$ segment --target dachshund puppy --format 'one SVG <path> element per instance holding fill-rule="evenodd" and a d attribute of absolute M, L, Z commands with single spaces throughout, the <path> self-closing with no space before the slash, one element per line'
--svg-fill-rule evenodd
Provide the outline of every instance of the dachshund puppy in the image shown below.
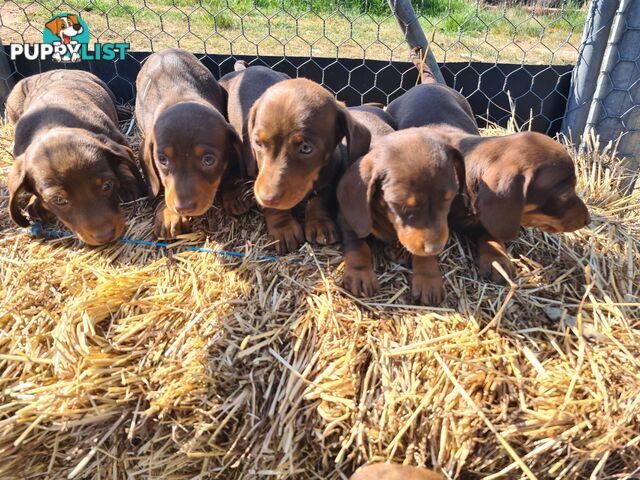
<path fill-rule="evenodd" d="M 353 294 L 371 296 L 377 287 L 370 249 L 365 239 L 369 234 L 394 245 L 397 241 L 410 252 L 413 268 L 412 297 L 423 304 L 434 305 L 441 303 L 445 296 L 443 279 L 437 261 L 437 255 L 442 252 L 448 239 L 447 216 L 454 198 L 464 184 L 464 168 L 462 156 L 457 150 L 423 128 L 414 128 L 387 134 L 374 140 L 370 151 L 350 167 L 339 182 L 337 190 L 345 256 L 344 286 Z"/>
<path fill-rule="evenodd" d="M 207 68 L 202 65 L 194 55 L 184 50 L 169 48 L 153 54 L 147 60 L 137 76 L 136 118 L 144 139 L 141 163 L 152 194 L 156 198 L 164 189 L 164 199 L 157 204 L 154 225 L 154 234 L 158 237 L 171 238 L 190 230 L 189 218 L 202 215 L 210 208 L 219 188 L 225 209 L 233 213 L 241 213 L 236 202 L 238 195 L 239 164 L 241 155 L 241 141 L 233 128 L 226 120 L 222 113 L 225 109 L 225 94 Z"/>
<path fill-rule="evenodd" d="M 350 480 L 444 480 L 443 476 L 432 471 L 423 468 L 394 464 L 378 463 L 374 463 L 361 468 L 356 471 Z"/>
<path fill-rule="evenodd" d="M 368 151 L 370 140 L 370 132 L 351 116 L 348 110 L 339 104 L 330 93 L 318 84 L 306 79 L 299 78 L 279 82 L 267 89 L 251 108 L 247 124 L 247 130 L 253 155 L 256 161 L 258 172 L 254 187 L 254 193 L 258 204 L 264 207 L 263 211 L 270 236 L 277 241 L 276 246 L 279 253 L 290 251 L 298 247 L 304 240 L 321 245 L 335 243 L 338 239 L 338 231 L 334 222 L 332 205 L 335 201 L 335 186 L 347 165 Z M 308 198 L 305 210 L 304 231 L 290 210 Z M 346 139 L 346 146 L 341 145 L 342 138 Z"/>
<path fill-rule="evenodd" d="M 457 197 L 452 208 L 449 221 L 453 229 L 465 233 L 474 241 L 477 248 L 479 273 L 495 282 L 504 281 L 503 276 L 491 265 L 495 260 L 511 278 L 516 273 L 504 243 L 515 238 L 521 226 L 539 228 L 551 233 L 572 232 L 585 226 L 591 221 L 585 205 L 575 192 L 576 176 L 572 158 L 560 144 L 540 133 L 525 132 L 499 137 L 481 137 L 467 100 L 453 89 L 440 84 L 423 84 L 414 87 L 390 104 L 387 110 L 397 122 L 400 129 L 427 125 L 431 132 L 459 150 L 464 157 L 466 180 L 464 194 Z"/>
<path fill-rule="evenodd" d="M 6 107 L 9 119 L 16 126 L 13 153 L 15 161 L 8 178 L 10 217 L 21 227 L 29 226 L 29 220 L 22 214 L 18 199 L 21 192 L 31 194 L 28 209 L 30 218 L 44 220 L 54 215 L 85 243 L 96 246 L 111 242 L 122 235 L 126 224 L 119 207 L 120 199 L 128 201 L 138 198 L 144 191 L 144 182 L 135 164 L 133 154 L 119 128 L 113 95 L 106 84 L 90 73 L 76 70 L 54 70 L 20 80 L 7 99 Z"/>

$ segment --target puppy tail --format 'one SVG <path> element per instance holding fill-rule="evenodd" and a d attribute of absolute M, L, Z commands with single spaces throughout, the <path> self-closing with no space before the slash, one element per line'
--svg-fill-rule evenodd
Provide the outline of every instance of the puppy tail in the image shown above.
<path fill-rule="evenodd" d="M 419 79 L 421 84 L 438 83 L 433 73 L 429 68 L 426 61 L 426 52 L 423 56 L 421 47 L 416 47 L 411 50 L 410 59 L 415 66 L 418 70 L 419 74 Z"/>
<path fill-rule="evenodd" d="M 245 60 L 237 60 L 234 65 L 234 71 L 241 71 L 246 69 L 250 66 L 249 65 Z"/>
<path fill-rule="evenodd" d="M 375 107 L 383 109 L 385 105 L 383 103 L 377 102 L 368 102 L 361 104 L 364 106 L 368 106 Z"/>

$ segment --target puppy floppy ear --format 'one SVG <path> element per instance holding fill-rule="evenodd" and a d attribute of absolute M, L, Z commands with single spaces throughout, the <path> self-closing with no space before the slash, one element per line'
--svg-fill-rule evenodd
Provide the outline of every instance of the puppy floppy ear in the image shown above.
<path fill-rule="evenodd" d="M 143 178 L 134 159 L 134 155 L 131 148 L 114 143 L 114 147 L 110 149 L 117 160 L 115 167 L 115 172 L 120 184 L 119 193 L 120 199 L 126 202 L 135 200 L 143 196 L 147 195 L 147 189 Z"/>
<path fill-rule="evenodd" d="M 146 194 L 146 188 L 141 174 L 135 162 L 133 151 L 128 146 L 115 141 L 104 135 L 99 135 L 103 149 L 106 151 L 120 184 L 119 193 L 121 200 L 126 201 L 132 201 Z"/>
<path fill-rule="evenodd" d="M 27 177 L 24 154 L 15 158 L 12 168 L 8 175 L 7 182 L 9 193 L 9 212 L 12 219 L 15 223 L 22 227 L 29 227 L 29 221 L 22 213 L 18 203 L 18 197 L 21 192 L 30 192 L 29 182 Z"/>
<path fill-rule="evenodd" d="M 254 178 L 258 175 L 257 158 L 251 141 L 255 125 L 255 121 L 256 113 L 260 102 L 259 98 L 250 109 L 249 112 L 243 134 L 244 145 L 242 150 L 247 154 L 243 161 L 247 177 Z"/>
<path fill-rule="evenodd" d="M 514 239 L 518 233 L 525 204 L 525 177 L 517 171 L 509 170 L 501 170 L 495 167 L 489 170 L 481 179 L 474 205 L 482 224 L 492 236 L 499 240 L 505 241 Z"/>
<path fill-rule="evenodd" d="M 227 167 L 230 171 L 236 171 L 242 178 L 246 178 L 246 165 L 244 164 L 242 142 L 238 134 L 231 124 L 228 124 L 229 146 L 230 146 L 229 159 L 229 163 Z"/>
<path fill-rule="evenodd" d="M 371 133 L 365 126 L 352 117 L 346 108 L 340 108 L 338 115 L 336 129 L 336 135 L 337 143 L 344 137 L 346 140 L 349 162 L 353 162 L 358 158 L 366 154 L 369 150 L 371 139 Z"/>
<path fill-rule="evenodd" d="M 50 21 L 45 24 L 45 27 L 51 31 L 54 35 L 58 36 L 60 33 L 63 27 L 64 23 L 61 17 L 56 17 Z"/>
<path fill-rule="evenodd" d="M 465 166 L 464 162 L 464 158 L 460 151 L 454 147 L 447 145 L 446 148 L 447 154 L 450 160 L 452 161 L 455 168 L 457 178 L 459 186 L 458 193 L 463 193 L 466 186 Z"/>
<path fill-rule="evenodd" d="M 246 130 L 247 140 L 250 140 L 253 133 L 254 125 L 255 127 L 255 122 L 256 112 L 260 102 L 259 98 L 252 106 L 249 111 L 248 115 L 247 120 Z"/>
<path fill-rule="evenodd" d="M 340 180 L 337 189 L 337 197 L 341 212 L 349 225 L 360 239 L 366 237 L 372 231 L 372 221 L 370 209 L 370 204 L 374 191 L 378 173 L 375 167 L 376 152 L 372 151 L 350 166 Z"/>
<path fill-rule="evenodd" d="M 162 185 L 154 162 L 154 148 L 155 150 L 154 142 L 155 138 L 152 132 L 150 135 L 144 139 L 143 147 L 141 151 L 141 157 L 140 162 L 151 194 L 154 198 L 158 196 Z"/>

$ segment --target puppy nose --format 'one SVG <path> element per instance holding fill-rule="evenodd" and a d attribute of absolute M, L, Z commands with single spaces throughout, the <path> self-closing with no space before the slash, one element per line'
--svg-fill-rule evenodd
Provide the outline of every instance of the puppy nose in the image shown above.
<path fill-rule="evenodd" d="M 585 219 L 584 227 L 590 224 L 591 222 L 591 217 L 589 213 L 587 212 Z"/>
<path fill-rule="evenodd" d="M 444 250 L 444 245 L 437 243 L 439 244 L 429 242 L 425 242 L 423 246 L 424 252 L 429 255 L 436 255 L 440 253 Z"/>
<path fill-rule="evenodd" d="M 265 195 L 260 193 L 259 197 L 261 202 L 266 206 L 272 206 L 277 204 L 282 199 L 282 195 L 280 194 L 269 194 Z"/>
<path fill-rule="evenodd" d="M 76 31 L 80 31 L 82 28 L 83 27 L 79 24 L 74 24 L 73 27 Z"/>
<path fill-rule="evenodd" d="M 196 202 L 193 200 L 189 200 L 191 201 L 183 201 L 175 204 L 175 209 L 178 214 L 182 215 L 186 215 L 195 210 L 196 206 Z"/>
<path fill-rule="evenodd" d="M 110 226 L 99 230 L 92 233 L 92 237 L 93 237 L 96 243 L 101 244 L 107 243 L 115 239 L 116 227 L 112 225 Z"/>

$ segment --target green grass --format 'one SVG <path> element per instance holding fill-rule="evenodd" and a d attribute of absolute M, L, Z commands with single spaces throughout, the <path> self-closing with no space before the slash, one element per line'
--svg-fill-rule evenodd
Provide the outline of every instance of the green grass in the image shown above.
<path fill-rule="evenodd" d="M 14 0 L 0 5 L 0 37 L 7 43 L 14 41 L 19 31 L 23 41 L 34 41 L 46 20 L 55 12 L 79 11 L 88 23 L 92 33 L 103 41 L 129 41 L 134 50 L 148 50 L 171 45 L 199 51 L 255 54 L 335 56 L 386 59 L 407 59 L 407 53 L 402 34 L 389 10 L 386 0 L 317 0 L 310 2 L 303 0 L 148 0 L 144 3 L 131 0 L 69 0 L 61 4 L 59 0 L 40 0 L 39 4 L 28 0 Z M 414 2 L 427 38 L 434 38 L 434 50 L 438 59 L 496 61 L 515 63 L 574 63 L 585 19 L 585 11 L 578 8 L 578 3 L 570 3 L 564 10 L 535 15 L 520 7 L 478 7 L 475 2 L 464 0 L 420 0 Z M 24 16 L 18 15 L 24 9 L 34 30 L 25 29 Z"/>

